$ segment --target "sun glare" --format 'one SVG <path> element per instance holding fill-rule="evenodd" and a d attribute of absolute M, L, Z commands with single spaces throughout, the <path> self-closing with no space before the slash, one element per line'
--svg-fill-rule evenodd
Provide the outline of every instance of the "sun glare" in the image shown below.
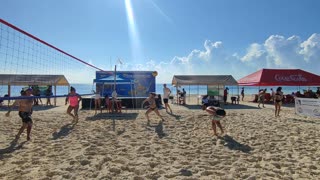
<path fill-rule="evenodd" d="M 138 29 L 136 25 L 133 10 L 130 0 L 125 0 L 125 5 L 127 16 L 128 26 L 128 30 L 131 42 L 131 44 L 132 60 L 139 63 L 140 62 L 143 60 L 142 57 L 139 33 L 138 34 Z"/>
<path fill-rule="evenodd" d="M 132 8 L 131 1 L 129 0 L 125 0 L 125 5 L 127 14 L 128 22 L 131 26 L 132 25 L 134 24 L 134 20 Z"/>

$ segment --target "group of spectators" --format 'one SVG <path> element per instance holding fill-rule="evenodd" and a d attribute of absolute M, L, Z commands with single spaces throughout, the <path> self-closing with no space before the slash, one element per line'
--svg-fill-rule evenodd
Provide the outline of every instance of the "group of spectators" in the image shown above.
<path fill-rule="evenodd" d="M 298 90 L 295 94 L 293 91 L 292 95 L 296 97 L 307 98 L 320 98 L 320 87 L 318 87 L 316 92 L 312 91 L 311 89 L 307 90 L 304 91 L 303 94 L 299 91 Z"/>
<path fill-rule="evenodd" d="M 33 96 L 38 96 L 38 98 L 34 98 L 34 104 L 35 106 L 40 104 L 42 105 L 43 104 L 41 98 L 42 94 L 39 86 L 37 85 L 33 85 L 35 86 L 31 86 Z M 51 98 L 49 97 L 53 95 L 52 90 L 52 86 L 50 85 L 48 85 L 46 91 L 45 89 L 44 94 L 46 97 L 46 105 L 49 106 L 47 105 L 52 105 L 51 102 Z"/>

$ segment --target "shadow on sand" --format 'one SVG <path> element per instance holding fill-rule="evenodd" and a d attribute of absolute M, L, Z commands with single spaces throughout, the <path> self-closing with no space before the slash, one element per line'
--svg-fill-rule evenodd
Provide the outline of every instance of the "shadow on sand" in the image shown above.
<path fill-rule="evenodd" d="M 137 118 L 138 114 L 139 113 L 113 113 L 115 114 L 107 113 L 100 113 L 98 114 L 90 117 L 86 117 L 85 121 L 86 120 L 89 121 L 106 120 L 114 120 L 112 119 L 119 120 L 135 120 Z"/>
<path fill-rule="evenodd" d="M 316 124 L 320 124 L 320 121 L 317 122 L 315 121 L 303 119 L 291 118 L 287 119 L 295 122 L 303 123 Z"/>
<path fill-rule="evenodd" d="M 168 113 L 169 115 L 174 117 L 176 120 L 180 120 L 182 116 L 180 115 L 174 114 L 172 113 Z"/>
<path fill-rule="evenodd" d="M 158 121 L 160 122 L 156 125 L 148 125 L 148 127 L 150 127 L 154 128 L 154 130 L 157 134 L 160 139 L 166 136 L 166 135 L 163 130 L 163 122 L 162 121 Z"/>
<path fill-rule="evenodd" d="M 10 146 L 6 148 L 2 149 L 0 149 L 0 160 L 3 159 L 5 154 L 12 153 L 17 150 L 21 149 L 23 146 L 27 141 L 25 141 L 19 144 L 17 143 L 18 141 L 18 139 L 14 139 L 14 140 L 10 142 Z"/>
<path fill-rule="evenodd" d="M 233 139 L 231 136 L 226 135 L 222 137 L 217 137 L 220 139 L 225 142 L 224 145 L 226 147 L 230 149 L 231 150 L 237 150 L 241 151 L 245 153 L 251 153 L 249 152 L 253 149 L 250 146 L 242 144 Z"/>
<path fill-rule="evenodd" d="M 56 106 L 50 106 L 40 105 L 36 105 L 38 106 L 33 106 L 33 111 L 39 111 L 52 109 L 58 107 Z M 0 106 L 0 111 L 7 111 L 9 110 L 8 106 L 4 105 L 2 106 Z M 14 111 L 18 111 L 18 108 L 17 107 L 13 107 L 12 110 Z"/>
<path fill-rule="evenodd" d="M 77 123 L 71 123 L 67 124 L 61 127 L 59 132 L 56 132 L 52 133 L 52 140 L 57 140 L 57 139 L 65 137 L 71 133 L 74 128 L 76 124 Z"/>
<path fill-rule="evenodd" d="M 248 105 L 240 104 L 230 104 L 224 105 L 222 103 L 220 107 L 226 109 L 260 109 L 260 108 Z M 200 111 L 202 106 L 200 105 L 199 105 L 180 105 L 183 106 L 189 109 L 195 110 L 199 109 Z"/>
<path fill-rule="evenodd" d="M 155 128 L 155 131 L 160 139 L 161 138 L 162 138 L 166 135 L 163 130 L 163 123 L 161 120 Z"/>

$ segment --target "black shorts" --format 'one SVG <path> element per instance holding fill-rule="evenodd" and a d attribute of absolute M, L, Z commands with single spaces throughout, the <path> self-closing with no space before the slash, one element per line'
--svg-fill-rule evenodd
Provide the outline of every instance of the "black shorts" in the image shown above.
<path fill-rule="evenodd" d="M 224 96 L 223 99 L 225 101 L 227 101 L 227 96 Z"/>
<path fill-rule="evenodd" d="M 157 107 L 151 108 L 151 107 L 148 109 L 155 110 L 157 109 Z"/>
<path fill-rule="evenodd" d="M 27 123 L 31 122 L 32 123 L 31 113 L 29 112 L 25 112 L 19 111 L 19 115 L 22 120 L 23 123 Z"/>
<path fill-rule="evenodd" d="M 168 103 L 168 99 L 164 98 L 163 100 L 165 104 Z"/>

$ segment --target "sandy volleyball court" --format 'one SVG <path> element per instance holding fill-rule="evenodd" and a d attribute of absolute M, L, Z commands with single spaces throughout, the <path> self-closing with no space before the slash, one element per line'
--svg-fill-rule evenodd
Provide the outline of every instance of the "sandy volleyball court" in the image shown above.
<path fill-rule="evenodd" d="M 227 116 L 222 122 L 226 132 L 221 138 L 213 136 L 208 115 L 196 105 L 190 105 L 184 106 L 172 105 L 174 115 L 167 114 L 164 109 L 160 111 L 166 121 L 161 123 L 156 115 L 151 113 L 151 125 L 146 127 L 145 110 L 132 110 L 113 116 L 105 111 L 95 116 L 93 110 L 81 110 L 79 124 L 71 124 L 72 119 L 65 114 L 66 108 L 62 103 L 53 108 L 37 107 L 33 115 L 34 125 L 31 142 L 26 142 L 26 135 L 25 131 L 17 142 L 13 141 L 21 122 L 16 111 L 12 112 L 10 117 L 6 119 L 4 110 L 0 111 L 2 126 L 0 126 L 0 179 L 147 179 L 267 179 L 320 179 L 320 120 L 294 115 L 294 107 L 284 107 L 278 118 L 274 117 L 274 105 L 266 105 L 266 108 L 258 109 L 257 104 L 245 102 L 239 105 L 225 105 Z"/>

